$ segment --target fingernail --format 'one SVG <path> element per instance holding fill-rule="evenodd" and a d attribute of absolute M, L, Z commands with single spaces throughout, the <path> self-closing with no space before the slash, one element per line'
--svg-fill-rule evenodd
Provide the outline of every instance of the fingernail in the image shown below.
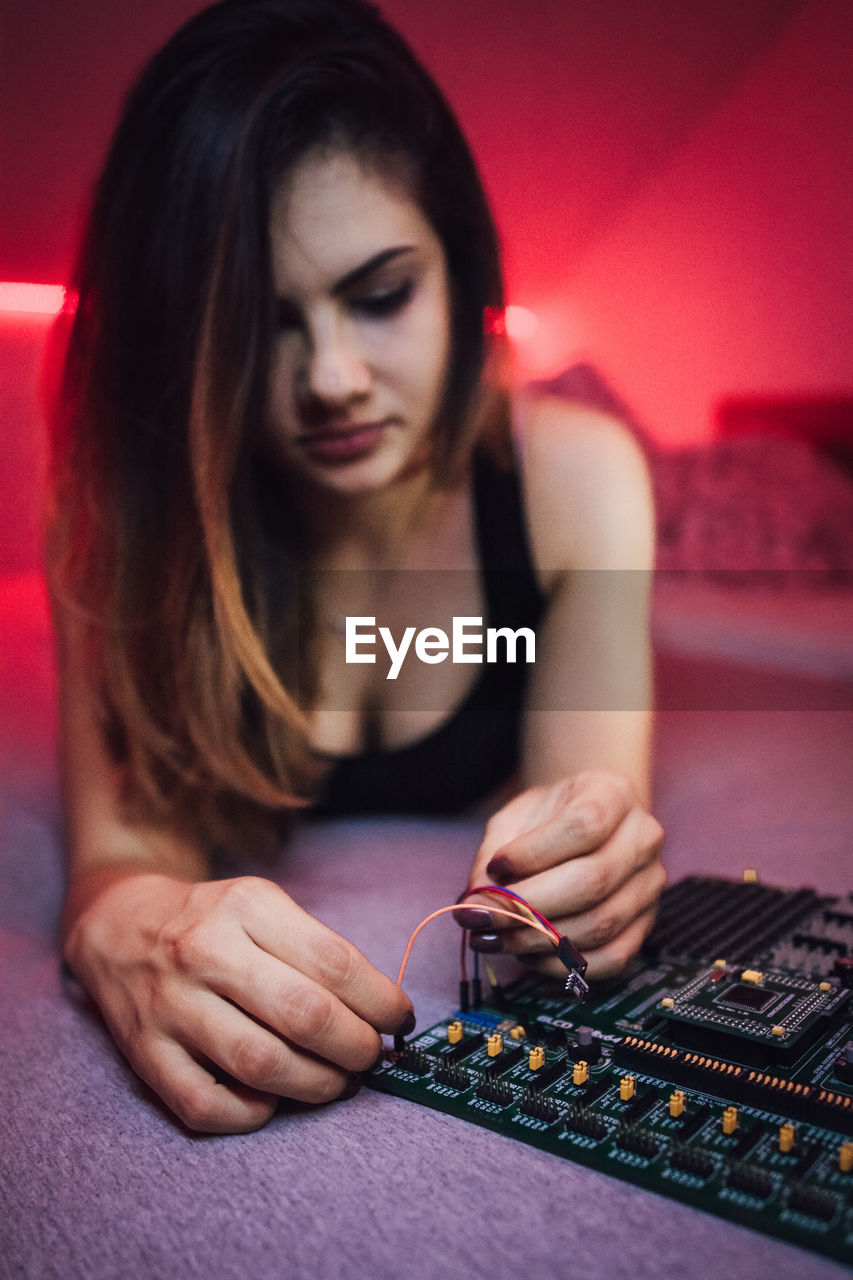
<path fill-rule="evenodd" d="M 338 1100 L 346 1100 L 355 1096 L 360 1090 L 362 1086 L 362 1077 L 360 1073 L 352 1073 L 349 1078 L 343 1090 L 339 1095 Z"/>
<path fill-rule="evenodd" d="M 454 912 L 454 918 L 462 928 L 481 931 L 493 928 L 492 919 L 487 909 L 474 907 L 463 907 Z"/>
<path fill-rule="evenodd" d="M 416 1026 L 416 1018 L 414 1012 L 410 1010 L 405 1015 L 398 1027 L 396 1034 L 404 1037 L 410 1035 L 414 1030 Z"/>
<path fill-rule="evenodd" d="M 476 952 L 489 953 L 495 953 L 503 951 L 503 939 L 496 933 L 472 933 L 469 944 L 471 949 Z"/>
<path fill-rule="evenodd" d="M 514 878 L 514 871 L 508 859 L 503 855 L 498 854 L 491 859 L 486 868 L 486 872 L 490 879 L 502 884 Z"/>

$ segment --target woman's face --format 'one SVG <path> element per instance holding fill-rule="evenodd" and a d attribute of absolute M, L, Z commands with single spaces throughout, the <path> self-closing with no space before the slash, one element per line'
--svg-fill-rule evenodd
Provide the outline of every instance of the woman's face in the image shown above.
<path fill-rule="evenodd" d="M 273 355 L 267 410 L 267 441 L 289 471 L 325 489 L 351 495 L 373 492 L 428 461 L 432 430 L 445 385 L 451 328 L 449 289 L 443 248 L 434 230 L 400 183 L 348 152 L 321 152 L 306 156 L 276 194 L 271 208 L 271 244 L 275 294 L 278 302 L 279 329 Z"/>

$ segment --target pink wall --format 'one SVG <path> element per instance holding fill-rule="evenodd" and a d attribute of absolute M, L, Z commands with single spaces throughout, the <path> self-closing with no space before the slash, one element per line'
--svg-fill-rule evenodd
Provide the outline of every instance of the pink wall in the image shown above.
<path fill-rule="evenodd" d="M 671 443 L 710 432 L 714 403 L 729 394 L 843 392 L 853 390 L 853 74 L 853 9 L 846 0 L 811 0 L 802 11 L 670 155 L 666 164 L 625 205 L 567 283 L 564 306 L 583 318 L 583 346 L 601 360 L 654 431 Z"/>
<path fill-rule="evenodd" d="M 511 300 L 535 309 L 541 321 L 538 337 L 518 349 L 523 370 L 545 373 L 581 356 L 596 361 L 659 437 L 673 443 L 707 436 L 716 400 L 736 391 L 851 391 L 849 356 L 853 300 L 849 238 L 853 92 L 849 68 L 853 10 L 847 0 L 629 0 L 386 0 L 384 7 L 446 87 L 478 153 L 505 242 Z M 33 0 L 10 8 L 5 19 L 0 137 L 0 279 L 57 280 L 66 272 L 82 210 L 126 82 L 157 43 L 198 5 L 184 0 L 151 0 L 142 6 L 104 0 Z M 42 456 L 32 392 L 39 331 L 0 320 L 0 566 L 31 558 L 38 499 L 24 483 Z M 22 527 L 13 500 L 30 504 Z"/>

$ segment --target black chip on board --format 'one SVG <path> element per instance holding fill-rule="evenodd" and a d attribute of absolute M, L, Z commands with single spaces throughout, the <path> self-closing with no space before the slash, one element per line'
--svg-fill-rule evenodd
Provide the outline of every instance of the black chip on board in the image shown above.
<path fill-rule="evenodd" d="M 776 1000 L 778 993 L 763 988 L 738 984 L 722 992 L 716 1002 L 722 1005 L 751 1012 L 760 1012 L 764 1010 Z"/>

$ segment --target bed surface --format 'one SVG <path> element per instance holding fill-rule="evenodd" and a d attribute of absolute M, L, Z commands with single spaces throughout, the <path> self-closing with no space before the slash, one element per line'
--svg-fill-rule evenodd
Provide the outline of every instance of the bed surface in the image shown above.
<path fill-rule="evenodd" d="M 464 1277 L 643 1277 L 679 1275 L 824 1280 L 849 1274 L 842 1266 L 452 1119 L 368 1089 L 346 1102 L 319 1109 L 284 1108 L 263 1132 L 243 1137 L 194 1137 L 180 1129 L 125 1066 L 98 1018 L 73 982 L 61 979 L 54 937 L 62 890 L 60 819 L 56 783 L 50 652 L 43 589 L 36 575 L 0 580 L 0 1095 L 4 1104 L 0 1149 L 0 1276 L 100 1280 L 127 1274 L 142 1277 Z M 657 660 L 665 709 L 658 718 L 656 808 L 669 832 L 665 858 L 672 879 L 695 869 L 737 875 L 748 865 L 765 880 L 844 892 L 851 878 L 853 715 L 847 674 L 764 668 L 765 706 L 737 707 L 731 689 L 754 690 L 758 667 L 678 644 L 679 609 L 695 617 L 696 602 L 683 597 L 660 604 L 667 616 Z M 410 929 L 430 910 L 456 899 L 479 838 L 480 822 L 385 819 L 305 825 L 273 873 L 303 906 L 355 941 L 381 969 L 395 973 Z M 444 1015 L 456 989 L 458 954 L 456 926 L 442 919 L 420 936 L 406 980 L 422 1027 Z M 743 592 L 705 604 L 719 624 L 734 609 L 726 645 L 749 613 Z"/>

